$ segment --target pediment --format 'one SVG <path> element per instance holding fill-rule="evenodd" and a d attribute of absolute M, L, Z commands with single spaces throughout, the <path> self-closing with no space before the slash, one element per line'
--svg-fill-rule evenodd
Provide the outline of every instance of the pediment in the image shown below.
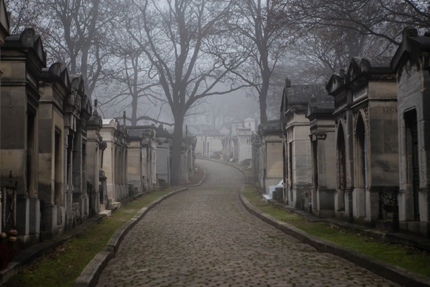
<path fill-rule="evenodd" d="M 358 77 L 362 74 L 361 65 L 361 58 L 355 57 L 353 58 L 352 58 L 348 67 L 346 78 L 347 82 L 352 82 Z"/>
<path fill-rule="evenodd" d="M 57 62 L 53 64 L 49 67 L 49 74 L 52 76 L 57 77 L 59 78 L 61 74 L 62 69 L 61 68 L 61 64 Z"/>
<path fill-rule="evenodd" d="M 46 56 L 40 35 L 36 34 L 35 30 L 32 28 L 27 28 L 20 34 L 19 38 L 20 46 L 24 48 L 28 48 L 32 49 L 37 57 L 41 62 L 45 64 L 46 62 Z"/>
<path fill-rule="evenodd" d="M 351 60 L 348 70 L 347 77 L 347 83 L 357 82 L 358 86 L 371 79 L 377 79 L 382 78 L 387 79 L 392 78 L 392 71 L 390 65 L 391 57 L 383 57 L 367 58 L 369 57 L 362 58 L 356 57 Z"/>
<path fill-rule="evenodd" d="M 72 91 L 76 92 L 81 95 L 81 96 L 85 94 L 84 87 L 84 82 L 83 78 L 81 74 L 78 74 L 73 77 L 71 84 Z"/>
<path fill-rule="evenodd" d="M 71 86 L 70 78 L 67 68 L 63 68 L 60 74 L 60 78 L 68 90 L 70 90 Z"/>
<path fill-rule="evenodd" d="M 85 96 L 83 97 L 82 98 L 82 108 L 81 112 L 85 112 L 87 115 L 91 115 L 92 113 L 92 108 L 91 103 L 87 97 Z"/>
<path fill-rule="evenodd" d="M 405 28 L 403 31 L 403 38 L 402 42 L 391 61 L 390 65 L 393 71 L 397 71 L 401 70 L 408 60 L 412 60 L 416 64 L 420 62 L 420 61 L 424 61 L 424 69 L 429 66 L 428 61 L 428 57 L 420 58 L 424 55 L 422 54 L 427 55 L 430 50 L 430 37 L 428 32 L 422 36 L 418 36 L 418 30 L 413 28 Z"/>
<path fill-rule="evenodd" d="M 35 52 L 39 59 L 44 63 L 46 63 L 46 54 L 44 50 L 42 40 L 40 36 L 38 35 L 36 35 L 36 39 L 34 47 L 33 47 Z"/>
<path fill-rule="evenodd" d="M 326 89 L 329 94 L 333 94 L 334 92 L 343 86 L 344 86 L 345 82 L 345 77 L 337 74 L 333 74 L 330 78 L 326 85 Z"/>

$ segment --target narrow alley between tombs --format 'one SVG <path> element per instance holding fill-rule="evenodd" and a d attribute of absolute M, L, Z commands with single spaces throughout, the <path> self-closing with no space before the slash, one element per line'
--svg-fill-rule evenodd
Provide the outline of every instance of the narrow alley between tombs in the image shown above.
<path fill-rule="evenodd" d="M 122 242 L 115 258 L 111 259 L 99 277 L 98 286 L 323 286 L 396 286 L 395 284 L 349 262 L 327 253 L 321 253 L 259 220 L 245 210 L 238 197 L 238 193 L 245 180 L 242 174 L 232 167 L 221 163 L 203 160 L 198 160 L 198 164 L 206 169 L 208 174 L 206 181 L 202 185 L 177 194 L 167 199 L 151 210 L 127 235 Z"/>

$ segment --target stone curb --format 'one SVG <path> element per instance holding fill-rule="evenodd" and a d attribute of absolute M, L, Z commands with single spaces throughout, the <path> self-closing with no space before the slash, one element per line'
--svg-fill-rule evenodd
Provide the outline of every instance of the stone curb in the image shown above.
<path fill-rule="evenodd" d="M 325 252 L 330 253 L 345 259 L 378 275 L 403 286 L 430 287 L 430 281 L 429 279 L 394 265 L 386 263 L 350 249 L 341 247 L 337 245 L 314 236 L 310 235 L 303 231 L 293 226 L 281 221 L 277 220 L 269 215 L 256 210 L 242 194 L 243 186 L 239 194 L 240 199 L 242 203 L 249 212 L 265 222 L 279 229 L 283 232 L 303 242 L 312 246 L 321 252 Z M 210 159 L 206 159 L 211 161 L 223 163 L 233 167 L 242 172 L 247 179 L 247 177 L 244 171 L 232 164 L 218 160 Z"/>
<path fill-rule="evenodd" d="M 189 188 L 184 187 L 177 190 L 171 192 L 150 203 L 138 211 L 134 217 L 127 222 L 121 225 L 112 236 L 108 242 L 105 248 L 97 254 L 95 256 L 87 265 L 82 272 L 79 277 L 75 280 L 74 287 L 87 287 L 94 286 L 97 282 L 98 278 L 110 259 L 113 258 L 120 244 L 125 236 L 144 216 L 147 213 L 154 207 L 166 199 L 177 193 L 185 191 Z"/>
<path fill-rule="evenodd" d="M 98 278 L 110 259 L 112 259 L 117 251 L 120 244 L 123 239 L 128 232 L 132 228 L 142 219 L 147 212 L 164 200 L 173 195 L 186 190 L 190 187 L 196 187 L 201 185 L 206 180 L 207 174 L 206 170 L 202 167 L 204 174 L 202 180 L 194 185 L 184 186 L 180 189 L 167 194 L 155 201 L 150 203 L 138 211 L 134 217 L 124 224 L 112 235 L 105 248 L 101 251 L 89 262 L 75 282 L 73 286 L 76 287 L 91 287 L 96 285 Z M 239 169 L 245 176 L 244 172 Z"/>
<path fill-rule="evenodd" d="M 255 209 L 243 195 L 242 193 L 243 187 L 239 195 L 241 201 L 244 206 L 249 212 L 265 222 L 279 229 L 283 232 L 303 242 L 312 246 L 321 252 L 327 252 L 343 258 L 378 275 L 403 286 L 426 287 L 430 287 L 430 280 L 399 267 L 381 261 L 347 248 L 341 247 L 337 245 L 308 234 L 305 232 L 293 226 L 278 220 L 265 213 L 262 213 Z"/>
<path fill-rule="evenodd" d="M 204 174 L 202 180 L 198 183 L 194 185 L 183 186 L 179 189 L 169 193 L 150 203 L 138 211 L 134 217 L 124 224 L 112 235 L 105 248 L 101 251 L 89 262 L 80 275 L 75 281 L 73 287 L 91 287 L 96 285 L 98 278 L 110 259 L 114 257 L 122 240 L 128 232 L 132 228 L 154 207 L 166 199 L 180 192 L 188 190 L 188 188 L 200 186 L 205 181 L 207 174 L 205 169 L 203 169 Z"/>
<path fill-rule="evenodd" d="M 73 286 L 95 286 L 95 285 L 100 274 L 103 270 L 110 259 L 114 257 L 115 251 L 108 247 L 105 248 L 94 256 L 94 257 L 82 272 L 75 282 Z"/>
<path fill-rule="evenodd" d="M 46 254 L 53 252 L 60 245 L 74 237 L 84 232 L 93 225 L 99 222 L 104 216 L 96 216 L 86 219 L 83 224 L 55 239 L 48 240 L 44 242 L 37 244 L 23 250 L 10 262 L 6 268 L 0 271 L 0 287 L 11 278 L 16 275 L 38 258 Z M 149 204 L 136 213 L 136 215 L 128 222 L 123 224 L 117 232 L 112 236 L 104 250 L 103 250 L 94 257 L 98 257 L 98 262 L 108 261 L 113 256 L 105 255 L 116 252 L 117 247 L 130 228 L 131 228 L 145 215 L 147 211 L 166 198 L 178 192 L 183 191 L 191 187 L 196 187 L 200 185 L 205 181 L 207 173 L 205 169 L 203 169 L 204 174 L 202 179 L 198 184 L 183 186 L 179 186 L 180 189 L 172 192 L 162 197 L 157 201 Z M 96 274 L 99 274 L 104 267 L 104 264 L 99 266 L 103 268 L 96 268 L 85 270 L 87 278 Z M 75 286 L 90 286 L 92 285 L 77 285 Z M 113 245 L 114 250 L 111 249 Z M 94 270 L 96 273 L 92 273 Z"/>

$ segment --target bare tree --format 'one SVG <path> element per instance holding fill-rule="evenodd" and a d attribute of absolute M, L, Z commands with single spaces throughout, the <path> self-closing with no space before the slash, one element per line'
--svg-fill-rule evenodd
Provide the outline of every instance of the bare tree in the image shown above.
<path fill-rule="evenodd" d="M 217 28 L 226 18 L 231 6 L 230 1 L 169 0 L 165 1 L 146 0 L 144 1 L 133 1 L 133 9 L 139 12 L 139 16 L 133 26 L 135 29 L 128 31 L 128 35 L 135 40 L 150 61 L 156 72 L 174 119 L 173 143 L 172 152 L 172 180 L 174 184 L 184 181 L 181 177 L 181 154 L 184 118 L 191 107 L 199 100 L 208 96 L 229 92 L 216 90 L 217 84 L 223 81 L 228 74 L 228 69 L 232 70 L 240 64 L 240 60 L 235 59 L 223 64 L 221 57 L 214 57 L 204 52 L 204 47 L 210 46 L 215 37 L 219 37 L 221 32 Z M 238 89 L 232 86 L 228 90 Z M 222 68 L 225 64 L 229 69 Z"/>
<path fill-rule="evenodd" d="M 325 26 L 340 27 L 353 30 L 364 35 L 372 35 L 384 39 L 388 45 L 398 45 L 401 40 L 399 36 L 404 26 L 414 26 L 418 28 L 430 28 L 430 18 L 428 2 L 419 0 L 295 0 L 291 15 L 295 21 L 299 23 L 308 29 L 316 26 L 321 27 Z"/>
<path fill-rule="evenodd" d="M 37 5 L 35 5 L 34 1 L 28 0 L 5 0 L 6 7 L 8 12 L 11 13 L 11 29 L 10 34 L 17 34 L 26 28 L 30 27 L 35 28 L 38 24 L 37 19 L 38 21 L 38 12 Z"/>
<path fill-rule="evenodd" d="M 123 110 L 127 112 L 127 118 L 132 125 L 136 125 L 141 121 L 150 121 L 169 125 L 169 123 L 160 121 L 160 117 L 162 109 L 166 102 L 163 96 L 159 94 L 158 82 L 148 77 L 147 64 L 141 51 L 122 49 L 126 46 L 118 46 L 119 50 L 113 54 L 117 57 L 112 57 L 109 69 L 104 69 L 103 73 L 105 79 L 109 79 L 108 83 L 103 81 L 102 93 L 96 90 L 97 97 L 100 101 L 100 108 L 106 112 L 111 109 L 114 114 L 121 114 L 118 112 Z"/>
<path fill-rule="evenodd" d="M 294 61 L 290 61 L 290 69 L 295 73 L 287 73 L 293 82 L 297 82 L 311 84 L 324 83 L 330 75 L 342 68 L 346 67 L 352 57 L 359 56 L 365 56 L 372 57 L 390 54 L 390 50 L 385 49 L 387 43 L 380 38 L 376 37 L 372 37 L 353 30 L 341 27 L 326 26 L 328 27 L 315 27 L 309 30 L 293 45 L 289 48 L 290 58 Z"/>
<path fill-rule="evenodd" d="M 289 40 L 293 38 L 293 33 L 287 34 L 286 28 L 278 25 L 280 15 L 284 15 L 285 1 L 253 0 L 240 0 L 235 2 L 235 17 L 230 17 L 229 28 L 231 29 L 234 43 L 237 49 L 242 49 L 248 53 L 248 62 L 239 69 L 233 72 L 245 82 L 255 89 L 258 95 L 260 110 L 260 123 L 267 123 L 267 99 L 270 83 L 270 79 L 274 70 L 280 59 L 284 54 Z"/>
<path fill-rule="evenodd" d="M 64 63 L 68 68 L 70 74 L 80 73 L 85 80 L 85 91 L 90 98 L 102 74 L 102 70 L 109 60 L 107 24 L 114 18 L 118 11 L 111 9 L 114 1 L 108 0 L 103 1 L 99 0 L 38 0 L 34 1 L 20 0 L 9 1 L 9 8 L 12 13 L 13 25 L 13 31 L 18 32 L 26 27 L 33 27 L 42 37 L 44 41 L 44 47 L 47 52 L 49 59 L 54 62 L 58 61 Z"/>
<path fill-rule="evenodd" d="M 85 91 L 90 97 L 94 90 L 98 81 L 102 75 L 103 68 L 108 62 L 110 54 L 106 48 L 109 47 L 108 42 L 107 24 L 118 13 L 110 7 L 112 7 L 111 1 L 91 0 L 38 0 L 44 20 L 40 28 L 47 41 L 45 41 L 53 59 L 66 63 L 70 73 L 81 73 L 85 81 Z"/>
<path fill-rule="evenodd" d="M 300 37 L 289 49 L 289 67 L 287 74 L 293 82 L 310 83 L 322 83 L 334 72 L 345 67 L 353 56 L 365 56 L 369 57 L 384 56 L 389 56 L 395 51 L 400 40 L 400 34 L 404 26 L 414 26 L 420 28 L 429 28 L 429 5 L 424 1 L 384 0 L 292 0 L 287 11 L 288 17 L 279 18 L 281 23 L 285 23 L 288 29 L 293 21 L 302 32 Z"/>
<path fill-rule="evenodd" d="M 156 72 L 146 55 L 138 45 L 128 35 L 127 30 L 132 30 L 129 19 L 136 15 L 121 2 L 117 2 L 116 7 L 121 14 L 120 17 L 113 19 L 110 24 L 110 41 L 109 46 L 111 57 L 109 65 L 103 71 L 103 86 L 111 86 L 109 92 L 100 95 L 101 105 L 101 109 L 114 107 L 118 114 L 118 106 L 123 110 L 127 110 L 127 118 L 131 123 L 131 125 L 137 125 L 139 121 L 148 120 L 158 123 L 169 124 L 159 120 L 163 106 L 167 103 L 165 98 L 160 94 L 159 83 Z"/>

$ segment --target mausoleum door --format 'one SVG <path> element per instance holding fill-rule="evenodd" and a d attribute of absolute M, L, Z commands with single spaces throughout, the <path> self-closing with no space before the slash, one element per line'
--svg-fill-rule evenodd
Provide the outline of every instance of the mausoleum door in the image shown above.
<path fill-rule="evenodd" d="M 32 111 L 28 110 L 27 115 L 27 156 L 26 165 L 27 163 L 26 170 L 26 195 L 29 197 L 34 197 L 34 172 L 35 151 L 34 147 L 35 141 L 35 119 L 36 115 Z"/>
<path fill-rule="evenodd" d="M 414 214 L 415 220 L 420 220 L 419 199 L 419 188 L 420 184 L 419 173 L 418 145 L 417 126 L 415 125 L 413 130 L 412 131 L 412 143 L 413 165 L 413 182 L 414 204 Z"/>
<path fill-rule="evenodd" d="M 338 209 L 341 210 L 345 210 L 345 203 L 346 181 L 346 150 L 344 133 L 342 128 L 339 128 L 337 143 L 337 150 L 338 158 L 337 156 L 338 164 L 337 162 L 338 178 Z"/>
<path fill-rule="evenodd" d="M 319 187 L 318 176 L 318 141 L 316 140 L 312 142 L 312 147 L 313 167 L 313 180 L 312 199 L 312 208 L 320 210 L 319 209 L 319 207 L 317 198 L 317 191 Z"/>
<path fill-rule="evenodd" d="M 407 181 L 412 183 L 413 208 L 413 212 L 414 220 L 418 221 L 420 220 L 419 199 L 419 188 L 420 184 L 419 173 L 419 161 L 418 138 L 417 119 L 416 114 L 416 110 L 405 113 L 406 142 L 407 162 L 407 169 L 411 171 L 412 174 L 409 177 Z"/>
<path fill-rule="evenodd" d="M 366 134 L 363 120 L 360 116 L 357 123 L 356 131 L 357 145 L 357 153 L 358 159 L 357 163 L 358 179 L 358 187 L 365 189 L 366 189 L 368 184 L 367 179 L 367 162 L 366 139 Z"/>

